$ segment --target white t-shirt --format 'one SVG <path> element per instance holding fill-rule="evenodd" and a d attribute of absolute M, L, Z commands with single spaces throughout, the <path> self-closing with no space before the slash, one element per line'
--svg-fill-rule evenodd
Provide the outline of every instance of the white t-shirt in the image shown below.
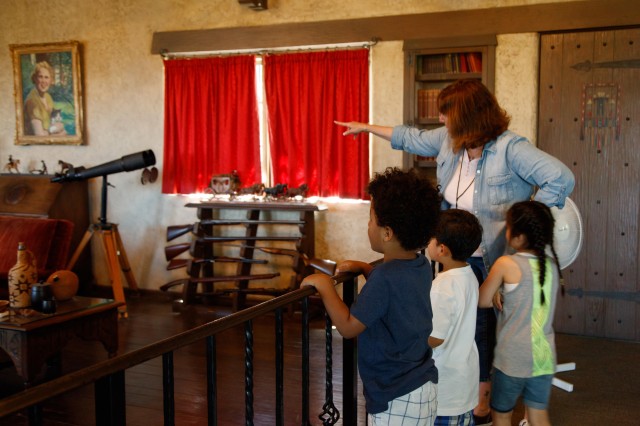
<path fill-rule="evenodd" d="M 476 315 L 478 304 L 478 282 L 470 266 L 452 269 L 438 274 L 434 280 L 430 294 L 433 312 L 433 328 L 432 337 L 444 340 L 443 344 L 433 349 L 433 358 L 438 369 L 438 397 L 437 416 L 451 416 L 460 415 L 473 409 L 478 404 L 479 380 L 479 362 L 477 346 L 474 339 L 476 327 Z"/>
<path fill-rule="evenodd" d="M 473 204 L 473 200 L 475 192 L 475 182 L 478 172 L 477 167 L 480 160 L 477 158 L 470 161 L 466 149 L 460 159 L 460 164 L 449 183 L 445 188 L 443 195 L 446 201 L 450 204 L 451 208 L 456 208 L 468 211 L 473 214 L 474 213 Z M 472 255 L 474 257 L 482 257 L 482 252 L 479 246 Z"/>
<path fill-rule="evenodd" d="M 460 165 L 456 169 L 454 175 L 446 187 L 443 194 L 446 201 L 454 208 L 462 209 L 473 213 L 473 196 L 475 189 L 475 181 L 478 170 L 477 167 L 480 160 L 477 158 L 470 161 L 466 149 L 460 159 Z"/>

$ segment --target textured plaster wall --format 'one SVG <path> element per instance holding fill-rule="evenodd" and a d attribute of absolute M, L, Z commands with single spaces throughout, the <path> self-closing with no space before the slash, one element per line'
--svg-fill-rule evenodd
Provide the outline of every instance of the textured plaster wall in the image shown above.
<path fill-rule="evenodd" d="M 163 69 L 160 57 L 150 54 L 152 33 L 162 31 L 261 25 L 295 22 L 354 18 L 475 8 L 498 7 L 547 2 L 534 0 L 469 0 L 453 2 L 446 0 L 362 0 L 345 2 L 340 0 L 269 0 L 269 11 L 254 12 L 232 0 L 37 0 L 24 1 L 0 0 L 0 46 L 4 52 L 0 56 L 0 162 L 12 155 L 21 160 L 23 172 L 39 166 L 41 159 L 46 161 L 50 172 L 55 172 L 59 158 L 75 165 L 90 167 L 145 149 L 153 149 L 157 157 L 157 166 L 162 174 L 163 152 Z M 56 42 L 76 39 L 81 42 L 86 143 L 82 146 L 14 146 L 15 127 L 14 86 L 9 45 Z M 133 271 L 141 288 L 154 289 L 169 281 L 184 276 L 182 271 L 166 271 L 164 258 L 165 230 L 168 225 L 190 223 L 195 220 L 195 211 L 183 207 L 190 200 L 186 197 L 162 195 L 159 182 L 142 186 L 139 171 L 111 175 L 107 217 L 112 222 L 118 223 Z M 537 39 L 531 35 L 499 36 L 497 76 L 498 97 L 513 116 L 515 129 L 531 137 L 535 134 Z M 379 256 L 371 252 L 366 235 L 369 204 L 329 204 L 329 211 L 318 214 L 317 239 L 317 255 L 337 260 L 352 258 L 372 260 Z M 403 55 L 401 42 L 380 42 L 372 51 L 372 122 L 391 125 L 402 122 Z M 402 152 L 392 151 L 384 141 L 372 140 L 372 172 L 402 164 Z M 94 269 L 99 284 L 108 285 L 104 256 L 97 240 L 93 239 Z M 100 209 L 100 178 L 90 180 L 91 220 L 96 222 Z M 289 285 L 285 277 L 279 285 Z"/>
<path fill-rule="evenodd" d="M 536 144 L 537 122 L 538 76 L 539 62 L 539 35 L 535 32 L 534 33 L 520 34 L 499 35 L 496 51 L 496 68 L 495 93 L 501 105 L 512 117 L 510 129 L 528 138 Z"/>

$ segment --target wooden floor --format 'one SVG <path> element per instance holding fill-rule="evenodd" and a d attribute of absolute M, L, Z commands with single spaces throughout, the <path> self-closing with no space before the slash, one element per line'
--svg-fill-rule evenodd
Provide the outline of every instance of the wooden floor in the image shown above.
<path fill-rule="evenodd" d="M 571 394 L 554 387 L 551 404 L 551 418 L 554 425 L 640 425 L 640 356 L 640 345 L 634 343 L 560 335 L 557 339 L 559 362 L 577 362 L 576 371 L 561 373 L 556 376 L 575 385 Z M 119 322 L 120 353 L 128 352 L 229 313 L 229 307 L 199 305 L 181 313 L 173 312 L 171 300 L 163 296 L 145 295 L 139 298 L 128 299 L 129 318 Z M 239 327 L 223 333 L 217 338 L 219 411 L 218 420 L 220 425 L 245 425 L 244 398 L 244 327 Z M 175 373 L 176 425 L 206 425 L 205 342 L 178 350 L 174 355 Z M 161 359 L 155 359 L 126 371 L 127 426 L 153 426 L 163 424 L 162 412 Z M 254 322 L 255 386 L 254 425 L 274 425 L 274 321 L 271 315 Z M 290 318 L 285 315 L 285 425 L 301 425 L 301 363 L 299 314 Z M 88 386 L 49 402 L 44 407 L 45 425 L 94 425 L 93 386 Z M 324 318 L 316 312 L 311 321 L 311 354 L 310 425 L 322 425 L 318 417 L 325 399 L 325 355 Z M 99 343 L 74 339 L 62 352 L 62 373 L 79 369 L 106 358 L 106 352 Z M 340 366 L 341 354 L 341 338 L 334 330 L 334 369 L 333 374 L 334 400 L 338 410 L 342 409 Z M 0 370 L 0 397 L 21 391 L 21 381 L 10 365 Z M 0 425 L 26 425 L 25 415 L 21 413 L 0 420 Z M 364 409 L 360 406 L 358 416 L 360 425 L 364 425 Z M 517 407 L 514 425 L 521 417 L 523 408 Z"/>

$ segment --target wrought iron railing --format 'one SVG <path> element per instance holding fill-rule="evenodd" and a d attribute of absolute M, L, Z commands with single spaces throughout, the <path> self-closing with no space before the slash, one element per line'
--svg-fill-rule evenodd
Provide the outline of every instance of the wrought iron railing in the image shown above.
<path fill-rule="evenodd" d="M 275 342 L 276 346 L 275 367 L 275 425 L 283 425 L 285 417 L 283 369 L 284 365 L 283 334 L 283 310 L 295 303 L 301 304 L 302 338 L 302 409 L 301 425 L 310 425 L 310 416 L 318 416 L 325 425 L 334 425 L 341 417 L 344 425 L 357 425 L 357 372 L 355 339 L 343 339 L 342 362 L 343 380 L 342 413 L 334 403 L 332 379 L 333 367 L 331 321 L 326 317 L 326 366 L 325 401 L 322 407 L 310 407 L 309 392 L 309 298 L 315 292 L 313 288 L 301 288 L 230 315 L 202 325 L 163 340 L 71 373 L 28 389 L 0 400 L 0 424 L 3 417 L 27 409 L 30 425 L 42 424 L 41 404 L 52 398 L 93 383 L 95 391 L 95 425 L 121 426 L 126 424 L 125 372 L 129 369 L 154 358 L 162 357 L 164 425 L 172 425 L 176 423 L 174 400 L 174 372 L 173 357 L 174 351 L 196 342 L 206 341 L 208 425 L 217 425 L 217 406 L 216 335 L 237 325 L 245 325 L 245 425 L 253 425 L 253 320 L 271 312 L 275 313 L 276 323 Z M 335 275 L 336 282 L 343 284 L 343 300 L 349 305 L 355 300 L 357 289 L 357 277 L 352 274 Z"/>

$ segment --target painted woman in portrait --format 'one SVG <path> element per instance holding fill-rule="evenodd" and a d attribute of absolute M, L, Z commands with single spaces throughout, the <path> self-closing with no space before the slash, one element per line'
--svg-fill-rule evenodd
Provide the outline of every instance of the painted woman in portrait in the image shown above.
<path fill-rule="evenodd" d="M 46 61 L 36 63 L 31 77 L 34 87 L 27 96 L 24 105 L 24 129 L 25 135 L 45 136 L 54 135 L 67 135 L 61 119 L 60 110 L 54 109 L 54 102 L 52 97 L 48 91 L 53 83 L 54 71 L 52 66 Z"/>

